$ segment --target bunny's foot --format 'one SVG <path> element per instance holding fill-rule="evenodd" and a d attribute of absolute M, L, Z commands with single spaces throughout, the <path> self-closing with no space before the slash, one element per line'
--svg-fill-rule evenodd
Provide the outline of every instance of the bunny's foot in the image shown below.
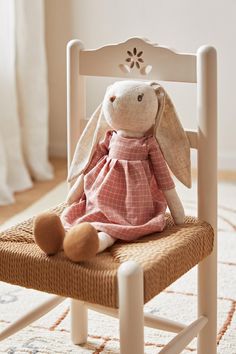
<path fill-rule="evenodd" d="M 60 219 L 58 215 L 50 212 L 45 212 L 40 214 L 35 218 L 34 222 L 33 231 L 35 239 L 36 244 L 48 255 L 52 255 L 58 253 L 62 248 L 63 242 L 65 235 L 65 231 Z"/>
<path fill-rule="evenodd" d="M 98 234 L 95 228 L 88 222 L 84 222 L 71 228 L 66 234 L 63 245 L 65 254 L 69 257 L 68 258 L 74 262 L 78 262 L 87 260 L 95 256 L 99 249 L 99 243 Z"/>

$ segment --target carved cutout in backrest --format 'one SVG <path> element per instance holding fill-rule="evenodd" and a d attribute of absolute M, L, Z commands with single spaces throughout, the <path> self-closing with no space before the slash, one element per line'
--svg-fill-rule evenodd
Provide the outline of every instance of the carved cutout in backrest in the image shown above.
<path fill-rule="evenodd" d="M 169 48 L 164 47 L 149 43 L 148 41 L 138 38 L 131 38 L 125 42 L 113 45 L 109 45 L 95 50 L 82 50 L 80 53 L 80 75 L 93 76 L 103 76 L 149 80 L 155 80 L 179 82 L 188 82 L 192 83 L 196 82 L 196 54 L 189 54 L 179 53 Z"/>

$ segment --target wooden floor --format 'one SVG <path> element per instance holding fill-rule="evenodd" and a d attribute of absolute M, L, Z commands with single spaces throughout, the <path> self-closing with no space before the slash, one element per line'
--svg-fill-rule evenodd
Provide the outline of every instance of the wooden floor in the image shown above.
<path fill-rule="evenodd" d="M 232 182 L 236 182 L 236 171 L 219 170 L 218 173 L 218 181 Z M 193 169 L 192 170 L 192 175 L 193 179 L 196 179 L 197 175 L 197 169 L 195 168 Z"/>
<path fill-rule="evenodd" d="M 219 171 L 218 174 L 218 180 L 229 182 L 236 182 L 236 171 Z"/>
<path fill-rule="evenodd" d="M 52 158 L 51 162 L 54 168 L 54 179 L 49 181 L 39 182 L 35 182 L 33 188 L 23 192 L 16 193 L 15 198 L 16 202 L 14 204 L 7 206 L 0 206 L 0 225 L 13 216 L 18 213 L 22 211 L 28 207 L 35 202 L 52 189 L 58 184 L 65 180 L 67 172 L 66 159 L 58 158 Z"/>

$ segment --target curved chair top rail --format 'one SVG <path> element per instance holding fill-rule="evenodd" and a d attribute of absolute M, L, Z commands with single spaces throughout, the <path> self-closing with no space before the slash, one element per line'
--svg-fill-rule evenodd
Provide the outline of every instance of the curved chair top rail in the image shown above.
<path fill-rule="evenodd" d="M 81 49 L 79 63 L 79 67 L 80 75 L 91 76 L 103 76 L 140 79 L 145 80 L 156 80 L 178 82 L 183 82 L 196 83 L 196 54 L 180 53 L 172 49 L 166 47 L 151 43 L 147 40 L 139 38 L 131 38 L 124 42 L 106 46 L 93 50 L 84 50 L 82 44 L 80 45 Z"/>

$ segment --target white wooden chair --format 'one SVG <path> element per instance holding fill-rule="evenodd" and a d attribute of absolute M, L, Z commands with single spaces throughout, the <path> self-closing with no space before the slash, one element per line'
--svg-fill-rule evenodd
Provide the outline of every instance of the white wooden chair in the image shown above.
<path fill-rule="evenodd" d="M 217 91 L 216 52 L 213 47 L 205 46 L 201 47 L 196 54 L 185 54 L 176 52 L 166 47 L 151 44 L 139 38 L 132 38 L 123 43 L 105 46 L 95 50 L 84 50 L 81 40 L 71 40 L 67 47 L 67 107 L 68 137 L 68 168 L 70 165 L 77 141 L 85 124 L 85 76 L 102 76 L 137 79 L 197 83 L 197 103 L 198 131 L 187 131 L 191 147 L 198 150 L 198 217 L 211 225 L 214 230 L 214 247 L 212 253 L 198 264 L 198 319 L 188 326 L 148 314 L 143 314 L 144 295 L 146 290 L 143 285 L 143 267 L 133 261 L 128 261 L 121 264 L 118 270 L 118 303 L 117 308 L 89 302 L 79 298 L 71 300 L 71 331 L 72 341 L 78 345 L 87 341 L 87 307 L 108 315 L 118 317 L 120 322 L 120 350 L 122 354 L 144 354 L 144 325 L 172 332 L 179 333 L 159 353 L 174 354 L 180 353 L 193 338 L 198 336 L 198 354 L 216 354 L 217 272 L 217 254 L 216 250 L 217 222 Z M 66 298 L 56 295 L 46 302 L 26 315 L 0 333 L 0 340 L 6 338 L 43 315 Z M 8 280 L 0 270 L 0 280 L 11 282 L 30 287 L 39 288 L 36 284 L 27 283 L 18 276 L 19 280 Z M 53 289 L 55 294 L 71 297 L 70 292 L 66 294 Z M 133 65 L 129 59 L 132 53 Z M 44 291 L 50 292 L 46 285 Z M 5 233 L 1 238 L 7 237 Z"/>

